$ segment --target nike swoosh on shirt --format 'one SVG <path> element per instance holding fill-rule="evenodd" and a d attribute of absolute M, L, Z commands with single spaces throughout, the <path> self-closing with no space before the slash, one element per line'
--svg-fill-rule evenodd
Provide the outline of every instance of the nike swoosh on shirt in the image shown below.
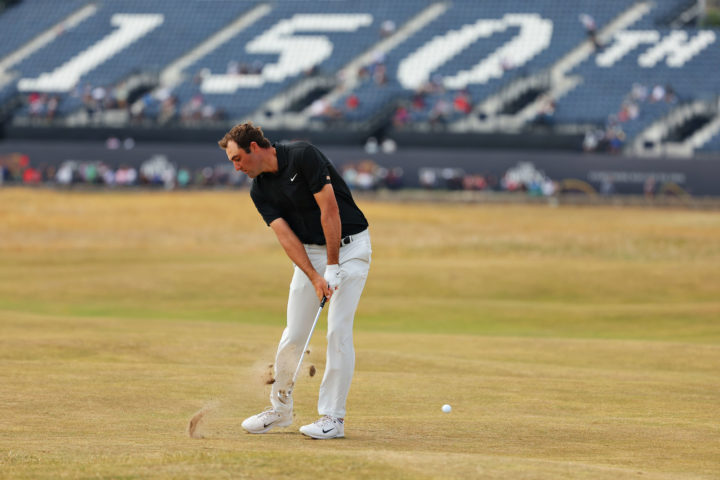
<path fill-rule="evenodd" d="M 293 182 L 296 177 L 297 177 L 297 173 L 292 177 L 290 178 L 290 182 Z"/>

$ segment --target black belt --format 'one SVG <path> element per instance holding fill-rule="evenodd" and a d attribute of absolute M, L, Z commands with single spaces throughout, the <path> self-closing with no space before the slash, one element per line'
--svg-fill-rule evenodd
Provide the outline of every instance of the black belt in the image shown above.
<path fill-rule="evenodd" d="M 352 235 L 348 235 L 342 238 L 340 242 L 341 247 L 349 244 L 353 242 L 355 238 L 354 237 L 367 230 L 362 231 Z"/>

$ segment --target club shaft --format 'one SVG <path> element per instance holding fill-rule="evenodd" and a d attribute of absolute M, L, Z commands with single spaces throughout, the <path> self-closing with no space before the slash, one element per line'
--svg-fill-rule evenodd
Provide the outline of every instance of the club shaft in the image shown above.
<path fill-rule="evenodd" d="M 302 365 L 305 353 L 307 350 L 309 345 L 315 328 L 324 306 L 327 298 L 323 297 L 319 308 L 312 325 L 305 344 L 300 356 L 299 361 L 293 376 L 291 385 L 294 387 L 295 382 L 297 378 Z"/>

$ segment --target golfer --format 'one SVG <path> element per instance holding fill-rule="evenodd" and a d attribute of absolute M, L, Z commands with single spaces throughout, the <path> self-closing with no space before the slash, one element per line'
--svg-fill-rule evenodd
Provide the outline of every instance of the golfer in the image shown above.
<path fill-rule="evenodd" d="M 295 267 L 290 287 L 287 309 L 287 325 L 280 340 L 275 361 L 275 380 L 270 397 L 272 407 L 243 421 L 242 427 L 251 433 L 264 433 L 275 427 L 288 427 L 293 421 L 293 399 L 286 394 L 291 390 L 294 367 L 299 361 L 321 299 L 325 297 L 329 300 L 326 367 L 319 393 L 318 406 L 319 420 L 299 429 L 304 435 L 319 439 L 343 437 L 347 398 L 353 374 L 355 357 L 352 332 L 354 317 L 367 276 L 371 259 L 371 247 L 367 220 L 355 203 L 347 186 L 335 168 L 320 150 L 308 143 L 270 144 L 259 127 L 247 123 L 234 126 L 218 143 L 236 169 L 243 172 L 253 179 L 250 195 L 262 218 L 272 230 Z"/>

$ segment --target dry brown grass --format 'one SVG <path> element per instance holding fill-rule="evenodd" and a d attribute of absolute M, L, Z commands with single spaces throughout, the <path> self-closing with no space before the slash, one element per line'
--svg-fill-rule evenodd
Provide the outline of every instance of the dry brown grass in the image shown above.
<path fill-rule="evenodd" d="M 64 193 L 0 189 L 0 478 L 352 478 L 685 479 L 716 478 L 720 467 L 720 392 L 717 373 L 720 369 L 720 215 L 714 212 L 604 208 L 412 204 L 396 205 L 363 199 L 362 207 L 372 222 L 373 266 L 356 325 L 357 370 L 350 397 L 345 440 L 325 442 L 306 440 L 293 427 L 258 437 L 242 433 L 239 421 L 267 405 L 265 375 L 281 331 L 290 265 L 242 192 L 150 193 Z M 318 334 L 306 365 L 316 365 L 319 374 L 311 378 L 306 368 L 296 388 L 296 426 L 314 420 L 317 390 L 324 368 L 324 338 Z M 207 408 L 200 441 L 187 436 L 188 420 L 201 408 Z M 444 402 L 454 406 L 451 415 L 439 411 Z"/>

